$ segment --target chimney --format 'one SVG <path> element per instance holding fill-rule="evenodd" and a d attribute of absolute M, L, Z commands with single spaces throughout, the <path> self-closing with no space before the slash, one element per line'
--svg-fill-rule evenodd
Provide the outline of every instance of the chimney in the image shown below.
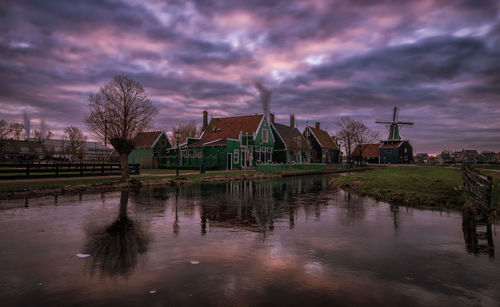
<path fill-rule="evenodd" d="M 315 124 L 315 128 L 319 130 L 320 128 L 320 122 L 316 122 Z"/>
<path fill-rule="evenodd" d="M 290 127 L 293 128 L 294 128 L 295 123 L 295 119 L 293 114 L 291 114 L 290 117 Z"/>
<path fill-rule="evenodd" d="M 208 126 L 208 114 L 206 110 L 204 111 L 203 112 L 203 118 L 202 131 L 206 131 L 205 130 Z"/>
<path fill-rule="evenodd" d="M 270 115 L 270 119 L 271 123 L 273 123 L 274 125 L 275 121 L 275 116 L 272 112 Z"/>

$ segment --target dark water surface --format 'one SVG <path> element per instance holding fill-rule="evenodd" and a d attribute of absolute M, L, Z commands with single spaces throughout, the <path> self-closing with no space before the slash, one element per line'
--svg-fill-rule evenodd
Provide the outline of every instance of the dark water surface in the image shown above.
<path fill-rule="evenodd" d="M 47 197 L 30 199 L 26 208 L 23 200 L 0 201 L 0 305 L 5 306 L 114 306 L 119 305 L 142 306 L 462 306 L 498 306 L 500 301 L 500 263 L 498 259 L 480 250 L 475 253 L 467 248 L 462 230 L 461 214 L 397 207 L 329 188 L 329 176 L 292 178 L 281 181 L 238 182 L 223 184 L 71 196 Z M 495 246 L 500 246 L 499 236 L 493 238 Z M 90 255 L 81 259 L 77 254 Z"/>

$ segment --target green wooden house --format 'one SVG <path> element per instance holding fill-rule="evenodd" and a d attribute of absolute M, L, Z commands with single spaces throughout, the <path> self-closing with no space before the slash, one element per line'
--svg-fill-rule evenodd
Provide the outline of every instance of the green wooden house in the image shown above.
<path fill-rule="evenodd" d="M 188 138 L 186 143 L 180 145 L 180 165 L 183 167 L 199 167 L 203 161 L 208 169 L 244 169 L 253 168 L 258 163 L 271 163 L 273 158 L 273 151 L 275 140 L 268 119 L 263 115 L 257 115 L 241 116 L 218 118 L 212 118 L 207 125 L 206 112 L 204 115 L 204 124 L 205 128 L 199 138 Z M 174 165 L 175 161 L 172 164 L 171 158 L 167 164 Z"/>
<path fill-rule="evenodd" d="M 136 148 L 129 154 L 128 163 L 139 163 L 142 168 L 158 168 L 160 163 L 160 158 L 166 154 L 168 150 L 172 147 L 170 143 L 166 134 L 162 131 L 155 131 L 151 132 L 142 132 L 137 135 L 133 141 Z"/>
<path fill-rule="evenodd" d="M 312 153 L 312 149 L 307 140 L 295 126 L 294 114 L 290 116 L 290 126 L 274 122 L 274 115 L 271 113 L 271 126 L 274 138 L 275 138 L 275 146 L 274 150 L 273 161 L 277 163 L 291 163 L 298 164 L 311 162 Z"/>

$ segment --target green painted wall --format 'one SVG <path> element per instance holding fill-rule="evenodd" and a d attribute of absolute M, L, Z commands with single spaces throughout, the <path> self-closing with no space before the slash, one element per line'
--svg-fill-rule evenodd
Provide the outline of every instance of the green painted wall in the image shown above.
<path fill-rule="evenodd" d="M 153 149 L 149 148 L 142 148 L 138 149 L 134 149 L 129 155 L 128 160 L 129 163 L 139 163 L 141 166 L 141 168 L 149 168 L 153 167 Z"/>

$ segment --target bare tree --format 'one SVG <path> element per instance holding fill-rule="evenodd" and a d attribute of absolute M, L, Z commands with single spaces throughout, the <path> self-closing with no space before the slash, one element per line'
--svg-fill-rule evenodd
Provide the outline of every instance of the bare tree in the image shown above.
<path fill-rule="evenodd" d="M 362 145 L 364 145 L 375 141 L 378 137 L 378 133 L 371 130 L 363 123 L 360 121 L 355 120 L 348 116 L 341 116 L 336 123 L 339 128 L 339 130 L 335 138 L 338 143 L 343 146 L 346 152 L 348 162 L 352 163 L 353 159 L 352 154 L 353 149 L 359 146 L 359 153 L 361 157 L 364 149 Z"/>
<path fill-rule="evenodd" d="M 84 149 L 84 145 L 87 139 L 87 138 L 81 131 L 78 127 L 72 126 L 70 126 L 64 129 L 65 134 L 66 133 L 69 144 L 69 151 L 73 158 L 73 160 L 77 158 L 81 160 L 85 151 Z"/>
<path fill-rule="evenodd" d="M 193 121 L 187 124 L 179 124 L 177 128 L 175 126 L 173 129 L 173 135 L 178 129 L 180 133 L 179 144 L 186 142 L 188 137 L 191 137 L 196 138 L 200 136 L 201 132 L 201 128 L 198 128 L 195 121 Z M 174 135 L 170 136 L 171 143 L 175 146 L 177 145 Z"/>
<path fill-rule="evenodd" d="M 134 148 L 133 140 L 136 135 L 150 127 L 152 123 L 152 118 L 157 109 L 152 103 L 141 84 L 134 80 L 126 76 L 119 75 L 114 77 L 111 81 L 102 87 L 99 92 L 89 97 L 90 112 L 86 118 L 86 123 L 90 131 L 97 137 L 106 142 L 108 140 L 114 148 L 120 155 L 122 180 L 129 179 L 128 159 L 128 155 Z"/>
<path fill-rule="evenodd" d="M 7 122 L 4 120 L 0 120 L 0 140 L 2 140 L 7 138 L 10 132 L 9 126 Z"/>
<path fill-rule="evenodd" d="M 354 139 L 354 146 L 358 148 L 359 150 L 359 163 L 361 164 L 362 162 L 364 149 L 366 144 L 372 143 L 378 140 L 379 136 L 378 132 L 372 130 L 367 127 L 364 123 L 358 121 L 354 121 L 356 122 L 356 131 Z"/>
<path fill-rule="evenodd" d="M 10 127 L 10 132 L 15 140 L 20 140 L 23 134 L 24 125 L 17 123 L 11 123 L 9 129 Z"/>
<path fill-rule="evenodd" d="M 44 136 L 40 130 L 34 129 L 33 131 L 33 135 L 34 139 L 40 143 L 41 143 L 45 156 L 49 158 L 53 156 L 54 151 L 54 147 L 49 144 L 49 141 L 53 135 L 53 133 L 49 130 Z"/>
<path fill-rule="evenodd" d="M 344 147 L 347 158 L 348 163 L 352 163 L 352 159 L 351 155 L 355 141 L 356 133 L 356 126 L 355 122 L 351 117 L 347 116 L 342 116 L 337 120 L 336 125 L 338 126 L 339 130 L 336 135 L 335 138 L 342 147 Z"/>

